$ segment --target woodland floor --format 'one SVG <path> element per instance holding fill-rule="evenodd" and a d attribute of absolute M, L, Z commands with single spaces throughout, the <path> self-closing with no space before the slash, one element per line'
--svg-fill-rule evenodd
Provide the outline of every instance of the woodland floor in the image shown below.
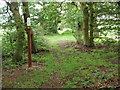
<path fill-rule="evenodd" d="M 2 75 L 3 81 L 3 87 L 6 88 L 85 88 L 85 90 L 91 88 L 97 88 L 95 89 L 101 88 L 105 88 L 109 87 L 114 88 L 119 87 L 118 79 L 118 62 L 117 51 L 113 50 L 114 46 L 109 47 L 104 45 L 98 45 L 93 48 L 87 48 L 82 45 L 77 45 L 74 41 L 62 40 L 58 40 L 56 44 L 58 48 L 51 48 L 49 52 L 43 52 L 38 53 L 35 55 L 33 55 L 33 60 L 34 60 L 32 69 L 27 67 L 27 63 L 21 66 L 13 68 L 3 68 L 3 77 Z"/>

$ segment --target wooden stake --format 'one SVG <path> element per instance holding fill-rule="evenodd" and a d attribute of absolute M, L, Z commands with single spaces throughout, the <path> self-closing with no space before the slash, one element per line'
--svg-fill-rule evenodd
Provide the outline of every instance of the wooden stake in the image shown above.
<path fill-rule="evenodd" d="M 29 26 L 28 29 L 28 67 L 32 67 L 32 52 L 31 39 L 31 30 Z"/>

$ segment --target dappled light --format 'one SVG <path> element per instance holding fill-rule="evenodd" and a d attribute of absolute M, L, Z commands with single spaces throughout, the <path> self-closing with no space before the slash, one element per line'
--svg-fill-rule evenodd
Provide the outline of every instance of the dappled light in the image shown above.
<path fill-rule="evenodd" d="M 64 2 L 66 1 L 58 2 L 41 2 L 43 1 L 35 2 L 6 2 L 1 6 L 0 11 L 1 27 L 0 34 L 0 55 L 2 54 L 2 71 L 2 87 L 5 88 L 49 88 L 76 88 L 88 90 L 91 89 L 95 90 L 99 89 L 108 88 L 110 89 L 115 88 L 116 90 L 120 88 L 119 81 L 119 75 L 118 64 L 119 66 L 118 57 L 119 59 L 118 50 L 119 36 L 118 32 L 119 26 L 119 12 L 120 14 L 119 2 L 113 2 L 115 3 L 107 2 Z"/>

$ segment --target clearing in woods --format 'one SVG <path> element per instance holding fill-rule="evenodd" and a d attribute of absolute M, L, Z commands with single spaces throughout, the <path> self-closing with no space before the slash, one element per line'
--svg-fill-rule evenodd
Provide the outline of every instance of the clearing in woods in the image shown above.
<path fill-rule="evenodd" d="M 69 36 L 71 38 L 67 39 L 64 39 L 69 37 L 67 36 L 60 37 L 62 38 L 50 37 L 46 37 L 51 48 L 49 52 L 40 52 L 36 54 L 33 55 L 33 67 L 28 69 L 27 67 L 27 63 L 17 68 L 13 68 L 7 69 L 9 68 L 3 68 L 3 87 L 8 88 L 57 88 L 99 88 L 110 87 L 114 88 L 119 86 L 118 81 L 118 59 L 117 50 L 114 48 L 112 48 L 116 46 L 112 46 L 108 48 L 108 46 L 96 45 L 95 48 L 87 48 L 82 45 L 77 45 L 74 38 Z M 57 38 L 53 40 L 53 38 Z"/>

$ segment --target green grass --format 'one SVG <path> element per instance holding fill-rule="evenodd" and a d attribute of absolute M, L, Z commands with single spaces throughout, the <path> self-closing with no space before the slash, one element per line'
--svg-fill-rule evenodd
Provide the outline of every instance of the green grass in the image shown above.
<path fill-rule="evenodd" d="M 45 39 L 49 40 L 48 43 L 49 41 L 49 46 L 53 48 L 57 48 L 58 47 L 57 44 L 58 41 L 61 40 L 75 41 L 77 40 L 71 35 L 61 35 L 57 34 L 53 36 L 44 36 Z"/>
<path fill-rule="evenodd" d="M 51 52 L 43 54 L 44 55 L 33 55 L 33 59 L 38 63 L 36 64 L 41 64 L 41 62 L 44 62 L 44 70 L 39 70 L 39 69 L 31 71 L 32 72 L 25 73 L 25 75 L 18 78 L 14 87 L 19 88 L 26 88 L 30 87 L 35 88 L 40 88 L 40 86 L 44 83 L 48 82 L 50 79 L 50 77 L 49 76 L 53 74 L 55 72 L 59 74 L 59 78 L 64 84 L 65 82 L 65 88 L 76 88 L 79 86 L 86 86 L 95 87 L 97 83 L 98 86 L 100 82 L 102 84 L 103 84 L 108 80 L 114 80 L 117 76 L 118 74 L 117 69 L 118 65 L 111 62 L 111 60 L 113 61 L 111 58 L 114 58 L 114 62 L 115 61 L 117 61 L 117 58 L 115 57 L 118 57 L 116 52 L 112 52 L 104 53 L 105 49 L 98 50 L 94 49 L 93 48 L 93 52 L 90 54 L 86 52 L 87 53 L 82 53 L 72 48 L 68 48 L 66 49 L 60 50 L 56 52 L 52 53 Z M 75 38 L 71 35 L 56 35 L 54 36 L 44 36 L 45 39 L 49 40 L 48 43 L 51 46 L 53 46 L 52 49 L 61 49 L 59 48 L 58 48 L 57 44 L 59 40 L 64 40 L 75 41 Z M 105 68 L 103 71 L 101 67 Z M 5 82 L 8 84 L 9 84 L 9 82 Z M 56 69 L 59 68 L 59 70 Z"/>
<path fill-rule="evenodd" d="M 54 73 L 52 72 L 56 72 L 59 73 L 60 77 L 60 81 L 61 80 L 65 82 L 65 88 L 75 88 L 79 84 L 84 86 L 85 85 L 92 85 L 96 83 L 98 79 L 103 81 L 107 80 L 114 77 L 113 76 L 115 73 L 117 76 L 117 64 L 113 64 L 110 62 L 106 62 L 109 56 L 115 57 L 118 54 L 113 52 L 112 52 L 105 55 L 100 53 L 103 53 L 100 51 L 91 53 L 91 54 L 86 53 L 82 53 L 77 51 L 73 53 L 72 54 L 71 52 L 72 56 L 56 53 L 47 53 L 40 57 L 34 57 L 37 58 L 38 63 L 42 61 L 44 61 L 45 69 L 44 71 L 36 70 L 35 70 L 31 73 L 29 73 L 29 75 L 33 75 L 35 77 L 29 77 L 28 78 L 27 73 L 24 77 L 20 78 L 19 83 L 16 87 L 24 88 L 31 87 L 39 88 L 41 84 L 46 82 L 51 79 L 48 77 Z M 107 68 L 108 67 L 110 68 L 105 70 L 107 71 L 105 72 L 100 72 L 100 68 L 99 70 L 98 66 L 103 66 Z M 73 78 L 72 79 L 66 80 L 65 78 L 71 75 L 75 75 L 71 77 Z M 58 63 L 56 59 L 55 56 L 57 55 L 58 58 L 57 59 L 62 61 L 60 62 L 62 63 Z M 67 50 L 62 51 L 66 53 L 68 52 L 68 48 Z M 56 68 L 60 68 L 60 70 L 56 70 Z M 77 77 L 79 76 L 83 76 L 83 78 Z M 88 68 L 86 69 L 84 71 L 84 68 Z M 112 69 L 111 70 L 111 71 L 108 70 Z M 110 75 L 107 74 L 109 73 Z"/>

